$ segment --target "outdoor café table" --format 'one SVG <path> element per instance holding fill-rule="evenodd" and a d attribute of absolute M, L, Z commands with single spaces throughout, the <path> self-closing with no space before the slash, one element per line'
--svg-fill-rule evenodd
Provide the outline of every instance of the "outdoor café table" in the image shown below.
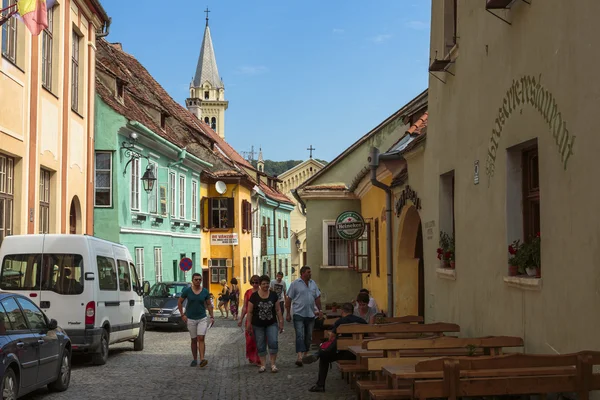
<path fill-rule="evenodd" d="M 377 350 L 368 350 L 364 349 L 360 346 L 348 346 L 348 350 L 356 356 L 356 364 L 359 365 L 362 363 L 366 366 L 367 360 L 368 358 L 377 357 L 383 357 L 383 351 Z"/>
<path fill-rule="evenodd" d="M 398 383 L 399 379 L 398 378 L 405 374 L 410 373 L 415 373 L 415 367 L 416 363 L 411 365 L 386 366 L 382 367 L 382 374 L 388 385 L 389 389 L 398 389 L 399 387 Z"/>

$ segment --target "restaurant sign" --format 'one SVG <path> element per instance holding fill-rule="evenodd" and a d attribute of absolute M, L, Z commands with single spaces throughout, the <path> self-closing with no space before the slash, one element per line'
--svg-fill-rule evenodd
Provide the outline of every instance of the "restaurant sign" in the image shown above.
<path fill-rule="evenodd" d="M 338 234 L 342 239 L 349 240 L 355 240 L 359 238 L 363 235 L 365 228 L 365 222 L 363 218 L 359 213 L 352 211 L 345 211 L 340 214 L 337 218 L 335 224 L 336 230 Z"/>
<path fill-rule="evenodd" d="M 238 234 L 236 233 L 227 233 L 223 234 L 211 234 L 211 245 L 238 245 Z"/>

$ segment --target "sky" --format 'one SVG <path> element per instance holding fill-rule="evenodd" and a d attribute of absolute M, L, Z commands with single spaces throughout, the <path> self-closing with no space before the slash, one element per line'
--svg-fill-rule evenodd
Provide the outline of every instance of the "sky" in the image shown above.
<path fill-rule="evenodd" d="M 209 8 L 209 24 L 219 72 L 225 85 L 225 97 L 230 103 L 225 115 L 225 138 L 238 152 L 262 149 L 264 158 L 278 161 L 308 158 L 310 144 L 315 148 L 313 157 L 330 161 L 421 92 L 427 88 L 431 0 L 372 0 L 368 2 L 353 0 L 260 0 L 148 1 L 100 0 L 112 21 L 107 41 L 123 43 L 123 50 L 137 58 L 174 99 L 184 106 L 199 56 L 206 20 L 204 10 Z"/>

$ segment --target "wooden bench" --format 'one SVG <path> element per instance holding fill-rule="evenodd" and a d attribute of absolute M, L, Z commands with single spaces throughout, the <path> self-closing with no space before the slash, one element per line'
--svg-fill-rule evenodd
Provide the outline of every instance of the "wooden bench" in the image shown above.
<path fill-rule="evenodd" d="M 376 323 L 376 324 L 387 323 L 396 323 L 394 322 L 403 323 L 423 323 L 425 319 L 421 316 L 407 315 L 409 316 L 395 317 L 384 317 L 378 318 L 377 315 L 375 319 Z"/>
<path fill-rule="evenodd" d="M 438 358 L 420 362 L 411 367 L 384 367 L 384 373 L 389 379 L 387 389 L 376 388 L 369 391 L 371 399 L 416 398 L 447 397 L 452 400 L 464 396 L 488 396 L 512 394 L 545 394 L 553 392 L 577 392 L 580 399 L 587 400 L 590 390 L 600 389 L 600 374 L 593 374 L 592 367 L 600 363 L 600 352 L 582 352 L 565 355 L 539 355 L 511 354 L 495 356 Z M 406 392 L 408 386 L 410 393 Z"/>

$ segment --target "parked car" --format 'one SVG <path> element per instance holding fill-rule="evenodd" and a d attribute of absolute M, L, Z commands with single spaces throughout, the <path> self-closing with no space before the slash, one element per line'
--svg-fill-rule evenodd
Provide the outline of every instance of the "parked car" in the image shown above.
<path fill-rule="evenodd" d="M 144 305 L 147 310 L 146 319 L 148 327 L 170 327 L 182 329 L 187 329 L 186 324 L 183 322 L 177 306 L 179 298 L 184 288 L 189 287 L 191 283 L 183 282 L 158 282 L 151 287 L 144 299 Z M 187 303 L 187 299 L 183 304 L 184 311 Z"/>
<path fill-rule="evenodd" d="M 48 318 L 32 301 L 21 295 L 10 293 L 0 293 L 0 394 L 2 399 L 14 399 L 47 385 L 50 390 L 57 391 L 65 391 L 69 386 L 71 374 L 71 358 L 72 344 L 67 334 L 58 325 L 56 320 Z"/>
<path fill-rule="evenodd" d="M 4 238 L 0 250 L 0 290 L 22 294 L 39 306 L 50 318 L 54 318 L 65 330 L 72 342 L 72 350 L 92 354 L 92 361 L 99 365 L 107 363 L 109 344 L 132 340 L 134 349 L 139 352 L 144 346 L 145 316 L 142 291 L 132 257 L 125 246 L 90 236 L 79 235 L 46 234 L 42 235 L 17 235 Z"/>

